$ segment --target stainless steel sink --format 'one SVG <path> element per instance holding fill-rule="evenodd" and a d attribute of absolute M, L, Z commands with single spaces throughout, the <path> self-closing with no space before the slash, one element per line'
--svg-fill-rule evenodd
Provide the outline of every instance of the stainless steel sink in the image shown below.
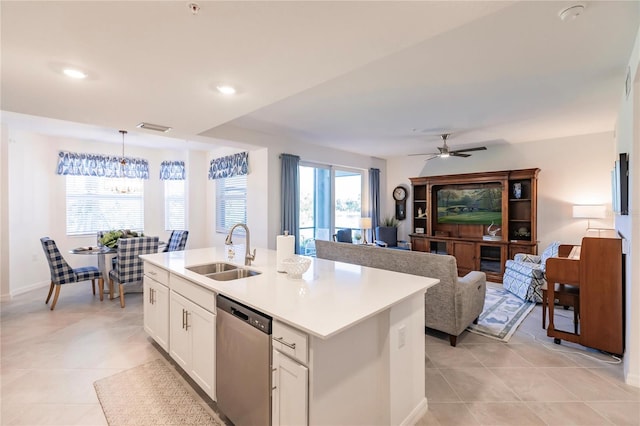
<path fill-rule="evenodd" d="M 207 264 L 189 267 L 185 268 L 191 271 L 202 275 L 206 275 L 228 271 L 230 271 L 238 269 L 238 266 L 231 264 L 223 262 L 217 262 L 215 263 Z"/>
<path fill-rule="evenodd" d="M 221 281 L 227 281 L 254 276 L 261 274 L 261 272 L 256 271 L 244 268 L 235 268 L 237 269 L 220 272 L 205 274 L 206 277 L 216 280 Z"/>

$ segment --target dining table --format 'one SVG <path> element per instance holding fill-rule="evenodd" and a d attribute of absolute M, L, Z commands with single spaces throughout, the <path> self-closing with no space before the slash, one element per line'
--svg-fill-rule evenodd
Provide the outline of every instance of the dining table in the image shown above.
<path fill-rule="evenodd" d="M 109 276 L 109 272 L 112 268 L 113 260 L 117 255 L 117 247 L 112 248 L 101 245 L 96 245 L 94 246 L 87 246 L 77 247 L 69 251 L 69 253 L 79 255 L 90 255 L 97 256 L 98 269 L 101 271 L 104 279 L 104 293 L 109 295 L 109 288 L 108 284 Z M 125 286 L 125 293 L 142 293 L 143 289 L 142 282 Z M 166 242 L 159 241 L 158 252 L 162 252 L 166 246 Z M 113 297 L 119 296 L 118 290 L 118 286 L 114 286 L 114 293 Z"/>

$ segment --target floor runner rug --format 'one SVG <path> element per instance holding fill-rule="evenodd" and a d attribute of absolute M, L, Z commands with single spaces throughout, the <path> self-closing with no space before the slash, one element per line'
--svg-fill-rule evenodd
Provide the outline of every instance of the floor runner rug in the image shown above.
<path fill-rule="evenodd" d="M 501 284 L 487 283 L 484 308 L 479 318 L 478 324 L 472 324 L 467 329 L 468 331 L 505 342 L 507 342 L 522 322 L 535 306 L 534 302 L 527 302 L 519 298 L 503 288 Z"/>
<path fill-rule="evenodd" d="M 134 425 L 148 426 L 165 425 L 208 425 L 223 426 L 224 424 L 204 402 L 197 400 L 193 393 L 193 389 L 187 389 L 187 385 L 163 360 L 155 360 L 97 381 L 93 384 L 109 426 Z"/>

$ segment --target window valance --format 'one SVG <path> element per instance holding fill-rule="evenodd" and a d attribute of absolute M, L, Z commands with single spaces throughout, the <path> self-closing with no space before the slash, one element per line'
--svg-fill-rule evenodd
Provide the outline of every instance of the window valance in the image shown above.
<path fill-rule="evenodd" d="M 218 158 L 211 160 L 208 177 L 211 179 L 216 179 L 237 176 L 248 174 L 248 151 Z"/>
<path fill-rule="evenodd" d="M 160 166 L 160 180 L 185 180 L 185 165 L 184 161 L 163 161 Z"/>
<path fill-rule="evenodd" d="M 125 157 L 126 163 L 124 166 L 120 164 L 121 157 L 81 153 L 76 153 L 60 151 L 58 157 L 57 174 L 62 175 L 71 175 L 94 176 L 112 178 L 117 178 L 124 177 L 128 178 L 149 179 L 149 168 L 148 161 L 143 159 L 137 158 Z"/>

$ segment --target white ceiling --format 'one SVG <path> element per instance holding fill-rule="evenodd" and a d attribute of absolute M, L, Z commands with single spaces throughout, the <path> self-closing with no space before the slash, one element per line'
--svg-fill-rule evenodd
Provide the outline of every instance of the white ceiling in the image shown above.
<path fill-rule="evenodd" d="M 437 133 L 454 132 L 449 141 L 452 149 L 495 143 L 512 143 L 613 130 L 624 86 L 627 64 L 638 28 L 640 5 L 638 1 L 583 2 L 586 11 L 574 21 L 561 21 L 557 13 L 574 2 L 554 1 L 489 2 L 481 1 L 348 2 L 258 1 L 198 2 L 202 10 L 193 16 L 185 1 L 1 1 L 1 107 L 4 120 L 35 129 L 40 121 L 19 114 L 50 118 L 45 131 L 83 138 L 119 142 L 118 129 L 128 129 L 130 142 L 165 147 L 227 143 L 216 139 L 225 126 L 231 125 L 384 158 L 434 150 L 439 143 Z M 141 120 L 174 128 L 160 139 L 156 133 L 134 128 Z M 60 73 L 64 66 L 80 67 L 90 73 L 86 80 L 71 80 Z M 231 98 L 220 95 L 213 89 L 220 83 L 234 84 L 240 92 Z"/>

